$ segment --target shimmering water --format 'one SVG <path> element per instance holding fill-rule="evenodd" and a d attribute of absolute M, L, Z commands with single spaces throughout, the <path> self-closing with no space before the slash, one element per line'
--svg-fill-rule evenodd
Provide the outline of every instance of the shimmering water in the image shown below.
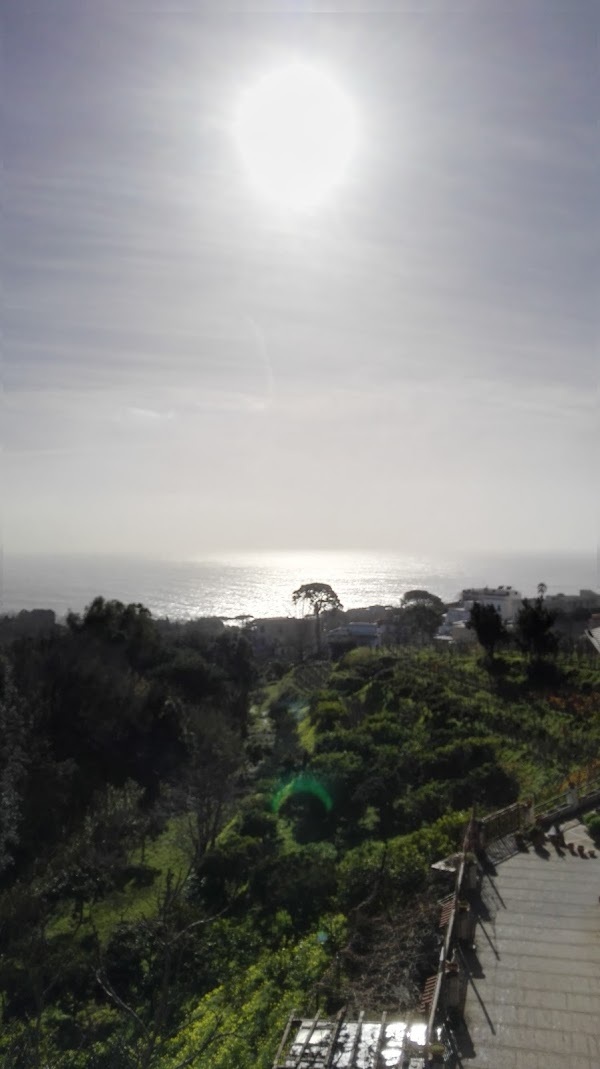
<path fill-rule="evenodd" d="M 245 613 L 260 616 L 295 615 L 291 594 L 302 583 L 313 581 L 330 582 L 346 608 L 378 604 L 397 604 L 406 590 L 423 587 L 447 600 L 454 600 L 463 586 L 510 584 L 528 595 L 534 594 L 539 581 L 547 582 L 549 592 L 573 593 L 583 587 L 595 589 L 600 585 L 596 555 L 474 557 L 470 560 L 442 559 L 378 553 L 322 552 L 318 553 L 286 552 L 227 555 L 202 560 L 178 562 L 119 557 L 22 557 L 13 555 L 4 557 L 1 612 L 37 607 L 52 608 L 62 617 L 69 609 L 80 611 L 97 595 L 145 603 L 155 615 L 187 619 L 202 615 L 234 616 Z"/>

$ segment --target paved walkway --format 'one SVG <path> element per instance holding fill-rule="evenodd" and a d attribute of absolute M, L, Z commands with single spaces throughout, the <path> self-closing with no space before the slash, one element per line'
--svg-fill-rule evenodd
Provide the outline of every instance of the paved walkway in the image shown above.
<path fill-rule="evenodd" d="M 600 1069 L 600 849 L 595 859 L 575 857 L 566 852 L 560 857 L 550 845 L 542 857 L 533 851 L 518 853 L 497 863 L 495 874 L 483 876 L 481 916 L 477 928 L 475 953 L 464 955 L 471 968 L 465 1008 L 466 1033 L 461 1037 L 461 1064 L 468 1069 Z M 564 828 L 566 840 L 592 847 L 583 826 L 574 823 Z"/>

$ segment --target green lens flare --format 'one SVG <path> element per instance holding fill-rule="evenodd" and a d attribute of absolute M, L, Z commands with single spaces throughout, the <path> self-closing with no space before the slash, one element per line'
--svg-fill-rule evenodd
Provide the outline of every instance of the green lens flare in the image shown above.
<path fill-rule="evenodd" d="M 272 810 L 277 813 L 286 800 L 293 795 L 304 793 L 312 794 L 321 801 L 327 812 L 331 811 L 333 803 L 331 797 L 324 785 L 312 775 L 305 773 L 300 773 L 282 786 L 273 797 Z"/>

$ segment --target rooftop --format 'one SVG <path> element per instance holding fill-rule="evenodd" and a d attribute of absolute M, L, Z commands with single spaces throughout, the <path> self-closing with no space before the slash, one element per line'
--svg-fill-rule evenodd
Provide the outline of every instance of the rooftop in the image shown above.
<path fill-rule="evenodd" d="M 484 875 L 474 953 L 464 952 L 468 975 L 464 1030 L 458 1033 L 462 1063 L 474 1069 L 597 1069 L 600 1065 L 600 860 L 583 826 L 574 820 L 562 827 L 566 843 L 583 844 L 585 858 L 549 845 L 510 856 Z"/>
<path fill-rule="evenodd" d="M 290 1017 L 273 1069 L 323 1069 L 333 1066 L 345 1069 L 383 1069 L 401 1066 L 407 1069 L 422 1069 L 424 1059 L 426 1024 L 424 1020 L 412 1021 L 388 1019 L 385 1012 L 378 1021 L 366 1021 L 362 1013 L 357 1021 L 347 1021 L 342 1011 L 335 1020 L 312 1018 Z"/>
<path fill-rule="evenodd" d="M 476 595 L 482 596 L 505 597 L 512 597 L 520 598 L 521 596 L 519 592 L 511 587 L 500 586 L 491 588 L 486 586 L 478 588 L 465 588 L 462 592 L 463 598 Z"/>

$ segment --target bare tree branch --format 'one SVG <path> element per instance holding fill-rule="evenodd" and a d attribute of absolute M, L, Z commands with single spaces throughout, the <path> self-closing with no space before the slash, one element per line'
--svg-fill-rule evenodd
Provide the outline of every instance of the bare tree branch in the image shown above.
<path fill-rule="evenodd" d="M 136 1012 L 126 1003 L 120 997 L 107 979 L 103 978 L 99 969 L 97 969 L 95 975 L 98 983 L 108 997 L 140 1027 L 144 1034 L 148 1035 L 148 1028 Z"/>

